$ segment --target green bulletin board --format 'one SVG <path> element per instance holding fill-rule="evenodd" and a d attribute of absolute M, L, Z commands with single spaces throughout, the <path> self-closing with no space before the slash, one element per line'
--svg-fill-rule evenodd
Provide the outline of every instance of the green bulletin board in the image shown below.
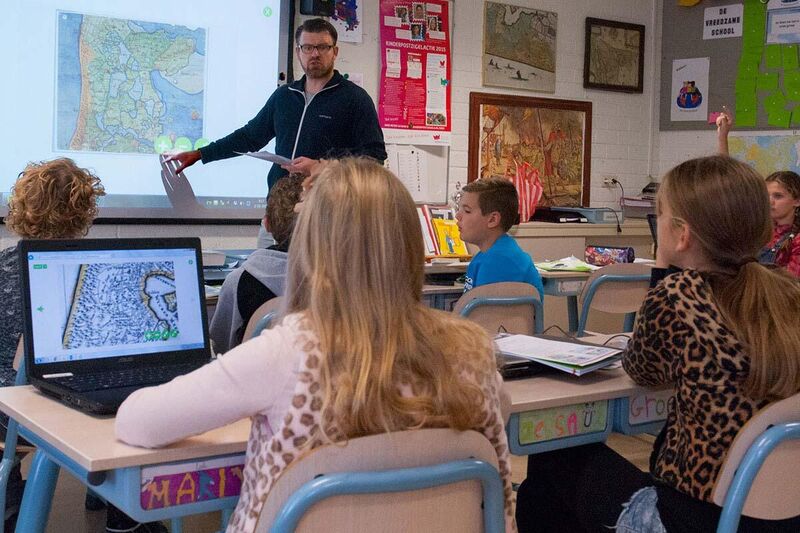
<path fill-rule="evenodd" d="M 661 97 L 660 130 L 713 129 L 706 121 L 674 122 L 670 120 L 671 94 L 671 68 L 673 60 L 700 57 L 710 57 L 708 104 L 709 112 L 719 111 L 724 104 L 734 113 L 735 130 L 755 129 L 764 130 L 800 127 L 800 61 L 797 44 L 766 44 L 768 20 L 767 5 L 758 0 L 739 0 L 705 1 L 691 7 L 678 6 L 676 0 L 665 0 L 663 4 L 662 31 Z M 705 8 L 744 3 L 741 37 L 703 40 L 702 36 Z"/>

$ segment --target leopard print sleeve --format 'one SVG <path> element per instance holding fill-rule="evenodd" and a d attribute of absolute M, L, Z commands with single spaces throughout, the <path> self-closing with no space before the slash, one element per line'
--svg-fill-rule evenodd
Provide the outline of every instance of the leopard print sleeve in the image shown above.
<path fill-rule="evenodd" d="M 624 369 L 638 385 L 653 386 L 671 383 L 677 379 L 678 368 L 681 361 L 677 350 L 672 348 L 684 345 L 689 330 L 681 319 L 674 303 L 674 291 L 669 288 L 682 274 L 678 273 L 667 277 L 650 290 L 641 307 L 636 320 L 632 337 L 622 359 Z"/>
<path fill-rule="evenodd" d="M 503 483 L 506 532 L 517 532 L 514 514 L 514 493 L 512 488 L 508 441 L 502 409 L 504 398 L 508 403 L 508 397 L 504 390 L 504 384 L 502 378 L 496 369 L 494 344 L 486 335 L 482 334 L 483 340 L 460 359 L 461 373 L 464 379 L 476 383 L 483 391 L 484 399 L 482 410 L 481 422 L 478 427 L 472 428 L 484 435 L 490 442 L 494 448 L 498 458 L 498 467 Z"/>

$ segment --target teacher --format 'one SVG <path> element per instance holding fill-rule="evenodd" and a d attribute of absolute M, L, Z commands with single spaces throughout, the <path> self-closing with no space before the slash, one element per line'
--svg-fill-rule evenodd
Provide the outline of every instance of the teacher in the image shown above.
<path fill-rule="evenodd" d="M 360 87 L 344 78 L 333 66 L 338 54 L 336 29 L 327 21 L 317 18 L 307 20 L 296 29 L 295 36 L 297 57 L 305 74 L 300 80 L 280 87 L 275 91 L 258 114 L 245 125 L 232 133 L 200 149 L 178 153 L 168 159 L 178 161 L 177 173 L 201 160 L 203 164 L 236 156 L 238 152 L 257 152 L 275 137 L 277 155 L 291 159 L 291 164 L 281 166 L 274 164 L 268 174 L 268 188 L 272 187 L 279 178 L 291 171 L 309 175 L 322 159 L 332 159 L 348 156 L 366 156 L 382 162 L 386 159 L 385 145 L 374 105 L 369 95 Z"/>

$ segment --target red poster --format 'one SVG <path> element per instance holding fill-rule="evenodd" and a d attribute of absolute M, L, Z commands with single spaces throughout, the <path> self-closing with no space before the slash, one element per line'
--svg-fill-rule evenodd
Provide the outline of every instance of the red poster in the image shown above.
<path fill-rule="evenodd" d="M 379 105 L 379 118 L 387 143 L 405 144 L 449 145 L 451 128 L 451 75 L 449 21 L 449 5 L 447 0 L 430 0 L 423 2 L 396 0 L 381 0 L 380 11 L 380 27 L 382 66 Z"/>

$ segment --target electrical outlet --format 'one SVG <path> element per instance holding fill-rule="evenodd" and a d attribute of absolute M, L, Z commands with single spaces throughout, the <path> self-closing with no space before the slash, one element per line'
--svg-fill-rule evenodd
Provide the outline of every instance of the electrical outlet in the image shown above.
<path fill-rule="evenodd" d="M 606 187 L 613 187 L 614 185 L 614 180 L 616 180 L 616 176 L 605 176 L 607 177 L 603 177 L 603 186 Z"/>

